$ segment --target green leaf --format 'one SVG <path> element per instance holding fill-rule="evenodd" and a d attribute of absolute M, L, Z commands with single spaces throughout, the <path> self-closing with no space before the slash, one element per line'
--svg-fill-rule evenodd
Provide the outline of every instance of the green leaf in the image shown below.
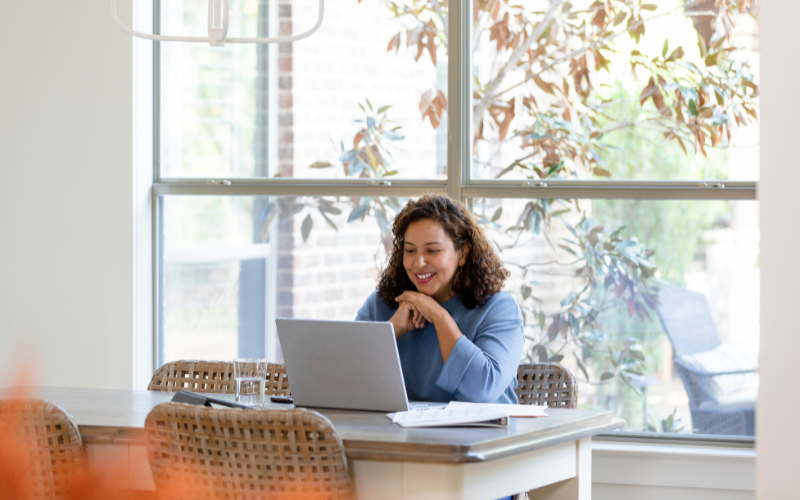
<path fill-rule="evenodd" d="M 665 39 L 662 50 L 662 57 L 666 57 L 666 55 L 669 49 L 669 46 L 668 39 Z"/>
<path fill-rule="evenodd" d="M 548 359 L 548 362 L 555 363 L 559 363 L 564 357 L 564 355 L 560 354 L 558 354 L 553 356 Z"/>
<path fill-rule="evenodd" d="M 596 176 L 607 177 L 611 177 L 612 173 L 607 170 L 601 167 L 597 166 L 595 166 L 592 170 L 593 174 Z"/>
<path fill-rule="evenodd" d="M 718 53 L 711 54 L 705 57 L 704 60 L 705 64 L 707 67 L 712 66 L 716 66 L 719 61 L 720 52 L 716 52 Z"/>
<path fill-rule="evenodd" d="M 704 38 L 698 33 L 698 47 L 702 58 L 705 58 L 707 54 L 707 46 Z"/>
<path fill-rule="evenodd" d="M 645 359 L 645 354 L 641 348 L 641 347 L 637 346 L 633 346 L 628 349 L 628 354 L 633 358 L 640 361 L 644 361 Z"/>
<path fill-rule="evenodd" d="M 690 99 L 688 106 L 690 114 L 696 117 L 698 114 L 698 109 L 696 104 L 694 100 Z"/>
<path fill-rule="evenodd" d="M 383 113 L 392 107 L 391 105 L 381 106 L 377 111 L 377 114 L 381 114 Z"/>
<path fill-rule="evenodd" d="M 309 168 L 319 169 L 332 167 L 333 165 L 331 162 L 327 161 L 317 161 L 308 166 L 310 167 Z"/>
<path fill-rule="evenodd" d="M 576 354 L 575 357 L 579 367 L 583 373 L 586 378 L 587 382 L 588 382 L 590 378 L 586 367 L 583 361 Z"/>
<path fill-rule="evenodd" d="M 335 215 L 341 215 L 342 211 L 339 209 L 331 205 L 321 203 L 318 207 L 321 213 L 327 213 Z"/>
<path fill-rule="evenodd" d="M 381 233 L 381 236 L 384 237 L 391 232 L 391 225 L 388 221 L 386 215 L 384 211 L 380 209 L 376 209 L 375 213 Z"/>
<path fill-rule="evenodd" d="M 322 216 L 326 221 L 334 230 L 338 232 L 338 228 L 336 224 L 323 212 L 320 209 L 320 213 Z"/>
<path fill-rule="evenodd" d="M 569 323 L 574 335 L 577 336 L 580 334 L 580 329 L 579 322 L 575 316 L 571 313 L 569 313 Z"/>
<path fill-rule="evenodd" d="M 370 208 L 370 204 L 364 204 L 356 207 L 350 214 L 347 220 L 348 223 L 358 220 L 364 217 Z"/>
<path fill-rule="evenodd" d="M 503 207 L 499 207 L 494 213 L 491 219 L 492 222 L 496 222 L 501 217 L 503 209 L 501 208 Z"/>
<path fill-rule="evenodd" d="M 555 211 L 551 213 L 551 217 L 557 217 L 564 214 L 571 212 L 571 209 L 567 209 L 562 209 Z"/>
<path fill-rule="evenodd" d="M 302 223 L 301 228 L 301 232 L 303 241 L 306 242 L 309 236 L 313 225 L 313 221 L 310 214 L 308 214 Z"/>
<path fill-rule="evenodd" d="M 667 60 L 670 61 L 676 61 L 681 58 L 685 55 L 685 52 L 681 46 L 678 47 L 678 48 L 673 51 L 670 55 Z"/>
<path fill-rule="evenodd" d="M 578 256 L 576 252 L 571 248 L 565 245 L 561 244 L 558 245 L 558 246 L 572 255 L 576 257 Z"/>
<path fill-rule="evenodd" d="M 282 214 L 282 218 L 288 219 L 292 217 L 303 210 L 306 207 L 302 204 L 295 203 L 289 207 L 286 207 L 286 210 Z"/>
<path fill-rule="evenodd" d="M 553 321 L 548 329 L 548 340 L 551 342 L 555 341 L 558 335 L 559 329 L 559 324 L 561 320 L 560 315 L 554 315 Z"/>
<path fill-rule="evenodd" d="M 366 99 L 366 102 L 368 106 L 371 111 L 373 110 L 373 107 L 370 101 L 368 100 L 370 99 Z"/>
<path fill-rule="evenodd" d="M 600 376 L 601 381 L 605 381 L 614 378 L 614 374 L 609 372 L 605 372 Z"/>
<path fill-rule="evenodd" d="M 643 4 L 639 7 L 643 10 L 653 11 L 657 10 L 657 5 L 651 4 Z"/>
<path fill-rule="evenodd" d="M 533 222 L 531 227 L 532 233 L 535 236 L 539 234 L 541 230 L 542 217 L 538 211 L 532 211 L 533 218 Z"/>
<path fill-rule="evenodd" d="M 547 362 L 548 358 L 547 350 L 545 346 L 544 346 L 540 344 L 536 346 L 536 348 L 537 354 L 540 362 Z"/>

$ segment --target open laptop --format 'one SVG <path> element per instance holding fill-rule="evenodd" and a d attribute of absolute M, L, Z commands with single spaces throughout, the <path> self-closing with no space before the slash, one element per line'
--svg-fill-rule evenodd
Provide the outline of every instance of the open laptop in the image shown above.
<path fill-rule="evenodd" d="M 381 411 L 392 412 L 445 407 L 444 403 L 408 403 L 393 327 L 389 322 L 335 321 L 288 319 L 277 319 L 276 324 L 295 406 Z"/>

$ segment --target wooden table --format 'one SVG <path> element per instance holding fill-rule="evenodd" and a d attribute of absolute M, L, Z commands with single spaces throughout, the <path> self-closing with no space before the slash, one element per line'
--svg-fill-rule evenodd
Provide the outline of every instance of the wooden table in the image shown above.
<path fill-rule="evenodd" d="M 330 419 L 342 438 L 358 499 L 463 499 L 490 500 L 520 492 L 538 488 L 532 498 L 586 500 L 591 498 L 591 436 L 622 428 L 625 424 L 607 411 L 550 409 L 546 418 L 510 419 L 508 428 L 402 428 L 392 423 L 384 413 L 317 409 Z M 112 459 L 125 462 L 128 473 L 115 476 L 115 486 L 139 489 L 154 489 L 143 441 L 145 416 L 156 405 L 169 401 L 174 394 L 161 392 L 64 388 L 31 388 L 27 397 L 45 399 L 63 407 L 78 424 L 90 464 L 106 463 Z M 269 408 L 288 408 L 292 405 L 270 404 Z"/>

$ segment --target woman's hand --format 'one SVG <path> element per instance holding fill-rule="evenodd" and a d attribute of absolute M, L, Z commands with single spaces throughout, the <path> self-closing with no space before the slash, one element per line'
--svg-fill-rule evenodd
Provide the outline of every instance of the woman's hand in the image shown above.
<path fill-rule="evenodd" d="M 425 320 L 434 324 L 439 342 L 441 354 L 444 362 L 446 362 L 450 355 L 455 344 L 462 335 L 461 331 L 453 318 L 436 300 L 429 296 L 418 292 L 406 291 L 395 299 L 400 303 L 401 309 L 405 303 L 409 309 L 415 311 Z"/>
<path fill-rule="evenodd" d="M 410 302 L 401 302 L 396 312 L 389 321 L 392 323 L 396 337 L 397 338 L 415 329 L 424 326 L 424 320 L 419 313 Z"/>
<path fill-rule="evenodd" d="M 412 309 L 417 312 L 416 322 L 418 317 L 422 322 L 423 327 L 425 321 L 432 323 L 441 318 L 442 314 L 450 316 L 449 314 L 436 300 L 429 296 L 418 292 L 406 291 L 395 299 L 402 304 L 409 304 Z"/>

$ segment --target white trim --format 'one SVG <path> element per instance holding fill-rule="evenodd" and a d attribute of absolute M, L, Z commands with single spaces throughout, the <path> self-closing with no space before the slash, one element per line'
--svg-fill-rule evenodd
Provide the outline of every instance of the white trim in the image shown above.
<path fill-rule="evenodd" d="M 133 146 L 132 163 L 132 192 L 133 267 L 132 382 L 132 389 L 145 389 L 154 371 L 153 314 L 152 208 L 153 158 L 153 42 L 135 38 L 132 42 L 132 88 Z M 153 0 L 133 0 L 133 26 L 150 28 L 153 24 Z"/>
<path fill-rule="evenodd" d="M 599 484 L 659 488 L 684 488 L 710 490 L 755 492 L 755 470 L 756 450 L 707 447 L 697 447 L 682 445 L 657 445 L 601 442 L 592 444 L 593 458 L 593 484 Z"/>
<path fill-rule="evenodd" d="M 761 141 L 760 221 L 760 258 L 761 294 L 760 303 L 759 398 L 756 409 L 756 444 L 759 455 L 757 476 L 759 500 L 795 499 L 800 497 L 800 475 L 798 471 L 800 434 L 797 429 L 797 416 L 800 412 L 800 402 L 793 392 L 797 375 L 797 354 L 800 350 L 800 339 L 793 318 L 800 296 L 797 283 L 800 279 L 800 268 L 794 264 L 800 239 L 795 218 L 800 171 L 797 166 L 797 118 L 800 104 L 794 97 L 794 85 L 786 85 L 800 77 L 800 66 L 786 61 L 786 48 L 794 41 L 797 20 L 800 15 L 800 1 L 765 1 L 758 4 L 761 77 L 760 88 Z"/>

